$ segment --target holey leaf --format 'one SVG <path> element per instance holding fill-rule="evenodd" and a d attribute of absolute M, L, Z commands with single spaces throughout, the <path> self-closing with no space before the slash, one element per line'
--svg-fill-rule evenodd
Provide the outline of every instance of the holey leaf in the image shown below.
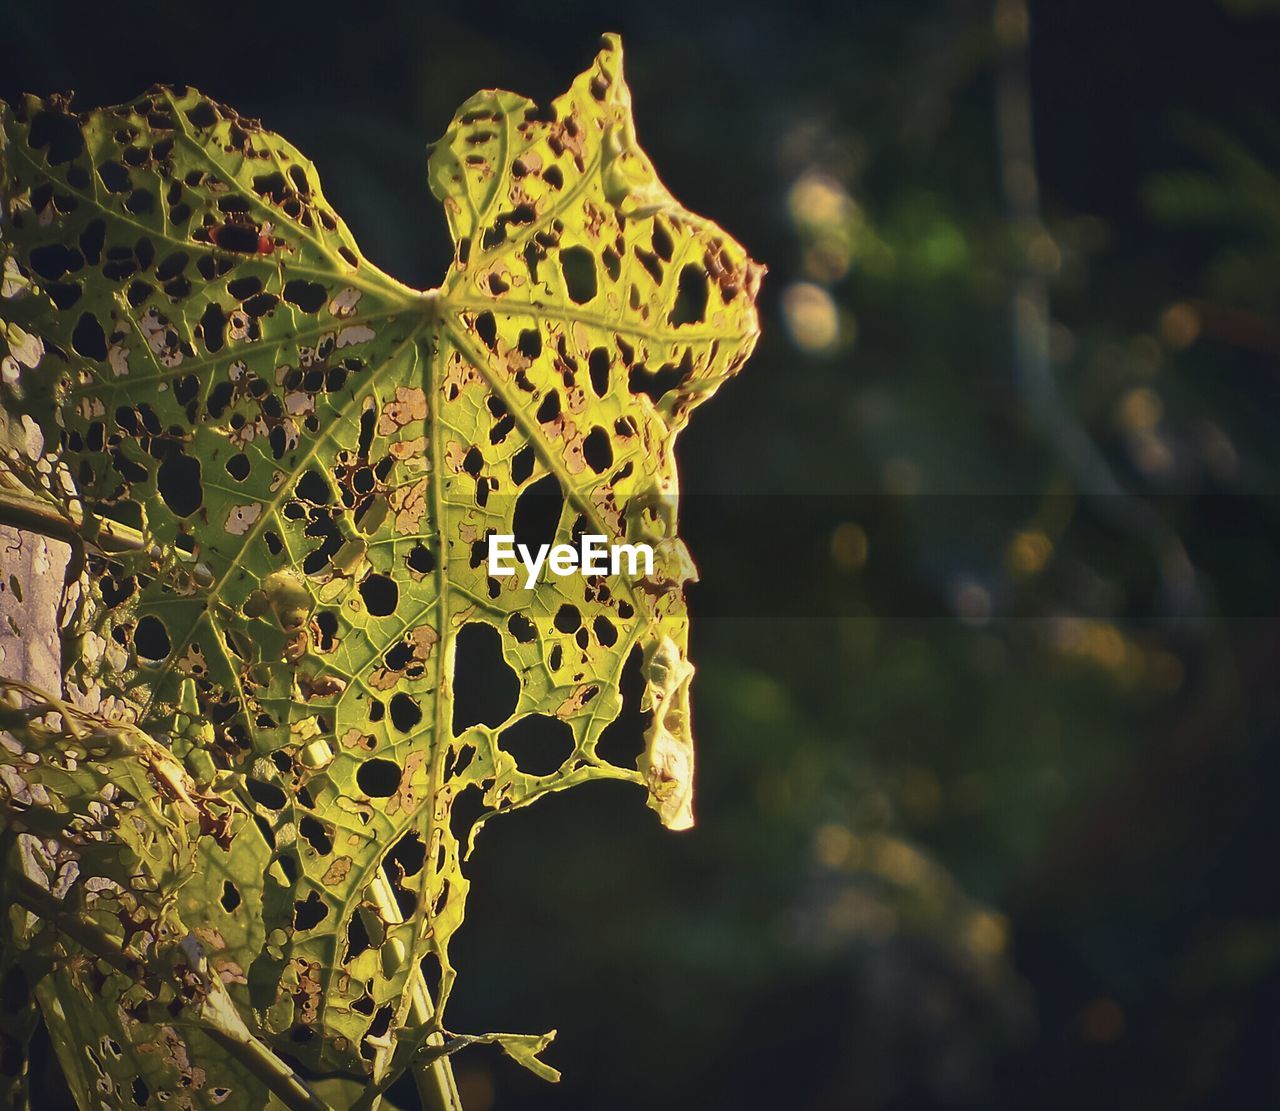
<path fill-rule="evenodd" d="M 602 776 L 641 783 L 665 825 L 692 824 L 686 583 L 693 566 L 677 535 L 675 437 L 693 409 L 741 367 L 755 342 L 759 269 L 722 230 L 677 205 L 636 143 L 618 41 L 610 36 L 592 66 L 550 105 L 491 90 L 468 100 L 429 156 L 428 179 L 453 232 L 454 259 L 440 288 L 415 292 L 370 265 L 322 195 L 314 168 L 288 143 L 190 89 L 156 89 L 129 106 L 76 115 L 62 98 L 30 99 L 4 112 L 0 335 L 7 408 L 38 423 L 52 464 L 68 471 L 87 542 L 87 594 L 66 668 L 70 694 L 104 718 L 130 722 L 165 742 L 203 790 L 221 793 L 249 816 L 223 844 L 205 837 L 199 865 L 175 894 L 181 921 L 204 940 L 236 1003 L 270 1044 L 314 1071 L 384 1078 L 441 1023 L 454 975 L 447 951 L 468 887 L 459 863 L 479 822 L 550 792 Z M 645 577 L 490 578 L 485 539 L 495 531 L 536 543 L 591 533 L 656 547 L 656 567 Z M 645 751 L 610 762 L 607 729 L 622 710 L 619 677 L 633 656 L 644 678 Z"/>

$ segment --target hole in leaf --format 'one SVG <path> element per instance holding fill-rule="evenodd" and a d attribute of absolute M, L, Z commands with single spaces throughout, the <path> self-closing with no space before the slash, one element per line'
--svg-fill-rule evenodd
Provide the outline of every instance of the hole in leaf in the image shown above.
<path fill-rule="evenodd" d="M 674 244 L 670 234 L 657 218 L 653 221 L 651 242 L 654 252 L 665 261 L 670 261 L 673 253 Z"/>
<path fill-rule="evenodd" d="M 328 484 L 317 470 L 308 470 L 298 480 L 296 488 L 297 495 L 304 500 L 320 505 L 328 504 L 330 497 L 330 490 Z"/>
<path fill-rule="evenodd" d="M 622 768 L 635 768 L 644 747 L 644 734 L 652 715 L 650 711 L 641 711 L 640 706 L 646 684 L 643 673 L 643 653 L 641 647 L 633 648 L 624 665 L 619 681 L 619 693 L 623 703 L 618 716 L 606 726 L 596 742 L 595 753 L 598 758 Z"/>
<path fill-rule="evenodd" d="M 212 105 L 207 101 L 201 101 L 188 110 L 186 114 L 191 123 L 198 128 L 204 128 L 211 127 L 217 122 L 218 116 Z"/>
<path fill-rule="evenodd" d="M 295 902 L 294 921 L 294 928 L 298 931 L 305 931 L 315 928 L 329 915 L 329 908 L 316 891 L 312 891 L 305 900 Z"/>
<path fill-rule="evenodd" d="M 602 347 L 595 347 L 590 353 L 588 363 L 590 380 L 593 391 L 597 397 L 603 397 L 609 392 L 610 360 L 608 351 Z"/>
<path fill-rule="evenodd" d="M 73 115 L 42 110 L 33 117 L 28 139 L 30 146 L 36 149 L 48 147 L 47 157 L 50 165 L 59 165 L 72 160 L 84 150 L 84 140 L 77 118 Z"/>
<path fill-rule="evenodd" d="M 98 167 L 98 173 L 106 189 L 113 194 L 123 194 L 131 189 L 131 179 L 127 168 L 122 162 L 106 162 Z"/>
<path fill-rule="evenodd" d="M 397 693 L 391 699 L 389 705 L 389 711 L 392 723 L 397 730 L 404 733 L 410 732 L 422 719 L 422 710 L 417 701 L 405 693 Z"/>
<path fill-rule="evenodd" d="M 412 570 L 420 574 L 428 574 L 434 571 L 436 566 L 435 555 L 428 546 L 417 542 L 406 558 L 406 564 Z"/>
<path fill-rule="evenodd" d="M 611 440 L 606 430 L 596 425 L 585 439 L 583 443 L 583 456 L 588 464 L 597 474 L 602 473 L 613 464 L 613 454 Z"/>
<path fill-rule="evenodd" d="M 40 277 L 51 281 L 57 279 L 74 267 L 75 254 L 60 243 L 52 243 L 36 247 L 31 250 L 28 259 L 29 267 Z"/>
<path fill-rule="evenodd" d="M 674 326 L 696 323 L 701 323 L 705 318 L 708 301 L 709 287 L 707 275 L 701 267 L 691 264 L 683 267 L 679 275 L 676 300 L 668 321 Z"/>
<path fill-rule="evenodd" d="M 221 350 L 225 343 L 226 318 L 223 309 L 216 302 L 210 302 L 202 315 L 199 327 L 206 349 L 211 353 Z M 145 285 L 145 283 L 136 282 L 135 286 Z M 151 291 L 149 285 L 146 290 Z"/>
<path fill-rule="evenodd" d="M 186 406 L 198 397 L 200 383 L 197 376 L 188 374 L 174 382 L 174 396 L 182 406 Z"/>
<path fill-rule="evenodd" d="M 684 368 L 671 364 L 664 365 L 656 371 L 651 372 L 641 364 L 632 368 L 628 377 L 628 387 L 633 394 L 646 393 L 656 405 L 665 394 L 683 383 L 688 376 Z"/>
<path fill-rule="evenodd" d="M 473 825 L 486 810 L 483 801 L 483 793 L 477 785 L 472 784 L 463 789 L 452 801 L 449 818 L 450 828 L 459 845 L 466 845 Z"/>
<path fill-rule="evenodd" d="M 508 619 L 507 628 L 519 643 L 531 643 L 536 640 L 537 632 L 536 627 L 528 617 L 520 613 L 512 613 Z"/>
<path fill-rule="evenodd" d="M 348 923 L 347 934 L 347 949 L 344 959 L 344 963 L 357 957 L 371 948 L 371 941 L 363 921 L 363 917 L 358 909 L 352 914 Z"/>
<path fill-rule="evenodd" d="M 538 422 L 544 424 L 553 421 L 560 413 L 561 409 L 559 393 L 555 390 L 551 390 L 546 395 L 537 411 L 536 418 Z"/>
<path fill-rule="evenodd" d="M 321 822 L 309 815 L 304 815 L 299 822 L 299 833 L 319 855 L 328 855 L 332 850 L 332 841 Z"/>
<path fill-rule="evenodd" d="M 555 539 L 563 509 L 564 497 L 557 478 L 553 475 L 547 475 L 522 491 L 517 500 L 513 516 L 513 532 L 515 544 L 523 544 L 531 551 L 536 551 L 542 544 L 551 544 Z"/>
<path fill-rule="evenodd" d="M 107 346 L 105 334 L 102 326 L 93 314 L 86 312 L 81 315 L 72 333 L 72 345 L 76 352 L 86 358 L 97 360 L 105 360 L 107 356 Z"/>
<path fill-rule="evenodd" d="M 568 723 L 558 718 L 535 714 L 523 718 L 503 731 L 498 738 L 499 747 L 511 755 L 523 773 L 538 776 L 548 775 L 557 771 L 572 754 L 575 747 L 573 732 Z"/>
<path fill-rule="evenodd" d="M 247 276 L 230 280 L 227 285 L 227 292 L 238 301 L 243 301 L 261 292 L 263 288 L 262 280 L 255 276 Z"/>
<path fill-rule="evenodd" d="M 271 810 L 280 810 L 284 808 L 287 800 L 284 791 L 278 786 L 256 778 L 248 777 L 246 781 L 246 787 L 251 797 L 262 806 Z"/>
<path fill-rule="evenodd" d="M 587 248 L 580 246 L 572 246 L 561 251 L 559 260 L 568 295 L 573 302 L 581 304 L 591 301 L 597 294 L 597 281 L 595 259 Z"/>
<path fill-rule="evenodd" d="M 519 485 L 526 481 L 532 473 L 536 457 L 532 446 L 525 446 L 513 456 L 511 464 L 511 474 L 513 483 Z"/>
<path fill-rule="evenodd" d="M 134 642 L 138 655 L 142 658 L 153 662 L 164 660 L 169 654 L 172 647 L 167 629 L 161 620 L 153 615 L 146 615 L 139 620 L 134 635 Z"/>
<path fill-rule="evenodd" d="M 402 777 L 402 771 L 399 765 L 389 760 L 381 758 L 375 758 L 364 761 L 359 767 L 356 774 L 357 784 L 366 795 L 376 798 L 386 798 L 392 796 L 399 787 Z M 395 720 L 395 698 L 406 697 L 401 694 L 392 699 L 392 715 Z"/>
<path fill-rule="evenodd" d="M 383 574 L 374 573 L 367 576 L 361 583 L 359 589 L 370 616 L 383 617 L 394 614 L 398 601 L 399 588 L 393 579 Z"/>
<path fill-rule="evenodd" d="M 251 297 L 244 302 L 243 309 L 251 317 L 261 317 L 267 314 L 275 307 L 279 299 L 273 294 L 264 292 Z"/>
<path fill-rule="evenodd" d="M 262 837 L 265 844 L 274 850 L 275 844 L 275 838 L 274 833 L 269 823 L 260 815 L 255 813 L 252 817 Z"/>
<path fill-rule="evenodd" d="M 389 885 L 402 918 L 408 920 L 412 918 L 418 906 L 418 894 L 402 883 L 401 878 L 398 874 L 399 869 L 389 856 L 382 861 L 381 870 Z"/>
<path fill-rule="evenodd" d="M 517 346 L 520 353 L 530 360 L 534 360 L 540 355 L 542 348 L 541 334 L 537 328 L 523 330 L 519 333 Z"/>
<path fill-rule="evenodd" d="M 457 635 L 455 648 L 453 726 L 455 736 L 476 723 L 495 727 L 507 719 L 515 709 L 520 687 L 518 676 L 502 655 L 501 635 L 493 626 L 480 622 L 465 624 Z"/>
<path fill-rule="evenodd" d="M 455 751 L 452 767 L 446 766 L 446 776 L 461 776 L 471 764 L 475 754 L 475 747 L 471 745 L 462 745 Z"/>
<path fill-rule="evenodd" d="M 592 626 L 597 640 L 603 647 L 611 647 L 617 642 L 618 636 L 617 630 L 607 617 L 600 615 L 594 621 Z"/>
<path fill-rule="evenodd" d="M 125 201 L 125 209 L 134 215 L 146 215 L 154 210 L 156 203 L 155 194 L 145 189 L 135 189 Z"/>
<path fill-rule="evenodd" d="M 82 292 L 80 285 L 72 283 L 61 283 L 53 282 L 46 284 L 45 289 L 50 299 L 59 310 L 64 310 L 70 308 L 80 299 Z"/>
<path fill-rule="evenodd" d="M 296 306 L 305 313 L 315 313 L 326 303 L 327 293 L 324 287 L 320 284 L 298 279 L 292 279 L 286 283 L 282 292 L 285 300 Z"/>
<path fill-rule="evenodd" d="M 411 830 L 402 836 L 388 855 L 387 859 L 399 865 L 403 875 L 410 876 L 420 872 L 425 861 L 426 849 L 417 831 Z"/>
<path fill-rule="evenodd" d="M 390 1026 L 390 1022 L 395 1010 L 394 1006 L 389 1003 L 380 1008 L 369 1028 L 367 1037 L 381 1039 L 386 1033 Z"/>
<path fill-rule="evenodd" d="M 182 453 L 173 452 L 161 463 L 157 475 L 157 487 L 162 498 L 176 516 L 186 517 L 198 510 L 204 500 L 201 479 L 201 465 L 198 459 Z"/>
<path fill-rule="evenodd" d="M 299 873 L 299 864 L 293 853 L 284 853 L 275 859 L 286 879 L 287 883 L 291 886 L 297 884 Z"/>
<path fill-rule="evenodd" d="M 325 652 L 330 651 L 336 646 L 336 636 L 339 625 L 336 613 L 322 610 L 316 614 L 315 623 L 319 633 L 317 645 L 320 651 Z"/>
<path fill-rule="evenodd" d="M 155 273 L 157 281 L 165 283 L 181 275 L 189 261 L 189 257 L 186 253 L 179 251 L 169 254 L 157 267 Z"/>

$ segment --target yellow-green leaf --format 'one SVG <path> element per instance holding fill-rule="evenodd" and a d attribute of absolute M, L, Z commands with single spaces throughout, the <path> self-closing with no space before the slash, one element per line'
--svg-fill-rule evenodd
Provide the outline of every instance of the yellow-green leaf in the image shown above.
<path fill-rule="evenodd" d="M 371 266 L 324 198 L 314 168 L 287 142 L 190 89 L 155 89 L 134 104 L 79 115 L 57 97 L 4 109 L 1 340 L 8 408 L 38 422 L 54 463 L 70 473 L 87 536 L 114 539 L 89 551 L 78 655 L 66 662 L 73 696 L 162 740 L 195 782 L 248 816 L 223 843 L 200 837 L 198 867 L 173 894 L 181 921 L 202 938 L 235 1003 L 264 1040 L 321 1072 L 386 1080 L 401 1030 L 438 1038 L 454 974 L 447 952 L 469 886 L 460 864 L 469 838 L 490 815 L 603 776 L 641 783 L 667 826 L 691 825 L 693 768 L 684 587 L 694 568 L 677 534 L 678 484 L 673 443 L 690 412 L 742 366 L 755 341 L 759 267 L 717 226 L 680 208 L 637 145 L 618 41 L 610 36 L 592 66 L 550 105 L 495 91 L 472 97 L 431 152 L 427 174 L 454 236 L 454 260 L 438 289 L 414 291 Z M 658 565 L 645 577 L 491 578 L 483 557 L 486 536 L 538 530 L 563 542 L 584 531 L 656 548 Z M 635 765 L 609 763 L 597 746 L 621 708 L 619 677 L 632 652 L 641 664 L 651 722 Z M 523 1060 L 543 1043 L 505 1041 Z"/>

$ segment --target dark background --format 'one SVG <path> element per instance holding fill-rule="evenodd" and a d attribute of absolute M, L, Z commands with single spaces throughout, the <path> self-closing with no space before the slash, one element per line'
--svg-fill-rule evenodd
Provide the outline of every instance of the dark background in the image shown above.
<path fill-rule="evenodd" d="M 1280 825 L 1276 503 L 1280 413 L 1280 6 L 1273 0 L 1041 0 L 848 0 L 840 5 L 468 4 L 73 5 L 9 0 L 0 16 L 0 96 L 74 89 L 83 108 L 126 100 L 153 82 L 188 83 L 263 120 L 317 162 L 329 197 L 376 264 L 418 287 L 437 284 L 449 259 L 444 222 L 424 183 L 424 148 L 474 90 L 498 85 L 545 100 L 588 65 L 602 30 L 623 32 L 640 138 L 677 198 L 719 222 L 768 265 L 758 354 L 682 437 L 685 533 L 704 573 L 692 596 L 700 770 L 697 830 L 664 834 L 636 791 L 594 784 L 489 825 L 479 843 L 450 1024 L 456 1029 L 561 1030 L 549 1058 L 566 1076 L 551 1088 L 483 1049 L 456 1061 L 468 1111 L 510 1108 L 1254 1108 L 1280 1103 Z M 1025 163 L 1021 109 L 1029 108 L 1036 158 Z"/>

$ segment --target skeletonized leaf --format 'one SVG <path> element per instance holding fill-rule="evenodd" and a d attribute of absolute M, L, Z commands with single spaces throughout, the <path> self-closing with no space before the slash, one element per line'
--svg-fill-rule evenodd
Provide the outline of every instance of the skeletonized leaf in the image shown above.
<path fill-rule="evenodd" d="M 580 782 L 608 776 L 642 783 L 665 825 L 692 824 L 685 585 L 693 566 L 677 532 L 675 437 L 691 410 L 741 367 L 755 342 L 758 268 L 722 230 L 677 205 L 636 143 L 617 39 L 609 37 L 595 63 L 549 106 L 497 91 L 468 100 L 430 156 L 429 179 L 454 234 L 454 261 L 438 289 L 415 292 L 372 267 L 324 199 L 314 168 L 285 141 L 192 90 L 155 89 L 133 105 L 76 115 L 61 99 L 29 100 L 4 114 L 1 343 L 11 407 L 31 415 L 76 486 L 87 534 L 134 535 L 136 543 L 89 561 L 89 599 L 68 683 L 91 707 L 161 738 L 199 784 L 249 815 L 229 839 L 200 838 L 198 866 L 176 894 L 181 921 L 212 938 L 211 963 L 264 1038 L 317 1070 L 386 1078 L 400 1030 L 443 1036 L 441 1015 L 454 979 L 447 942 L 461 920 L 468 883 L 460 864 L 468 838 L 488 816 Z M 490 577 L 484 557 L 489 533 L 563 542 L 584 532 L 657 549 L 652 574 L 553 578 L 526 589 L 522 576 Z M 619 675 L 633 653 L 641 666 L 650 725 L 634 766 L 605 760 L 600 740 L 620 710 Z"/>

